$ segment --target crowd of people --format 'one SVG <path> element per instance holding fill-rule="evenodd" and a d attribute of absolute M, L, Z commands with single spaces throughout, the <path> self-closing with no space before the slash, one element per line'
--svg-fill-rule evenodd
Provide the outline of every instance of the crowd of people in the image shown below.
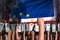
<path fill-rule="evenodd" d="M 44 24 L 44 20 L 42 18 L 39 18 L 37 19 L 37 23 L 33 24 L 34 23 L 26 24 L 26 23 L 21 23 L 21 22 L 19 22 L 17 19 L 16 22 L 11 22 L 11 19 L 9 23 L 5 20 L 3 22 L 0 22 L 0 40 L 59 40 L 60 38 L 59 38 L 60 36 L 59 36 L 60 35 L 60 32 L 59 32 L 60 31 L 60 24 L 58 24 L 58 26 L 59 27 L 57 32 L 57 27 L 56 27 L 56 24 L 52 24 L 52 26 L 49 23 L 48 24 Z M 45 28 L 45 26 L 47 27 Z M 52 29 L 51 28 L 52 27 Z M 36 27 L 35 27 L 36 26 Z M 51 27 L 50 26 L 51 26 Z"/>
<path fill-rule="evenodd" d="M 20 24 L 18 24 L 18 22 L 16 22 L 16 25 L 15 22 L 12 23 L 10 22 L 9 24 L 6 20 L 3 21 L 3 23 L 0 23 L 0 27 L 1 29 L 0 29 L 0 40 L 28 40 L 29 39 L 29 40 L 34 40 L 34 31 L 26 31 L 26 32 L 24 31 L 25 30 L 24 27 L 21 33 L 21 30 L 19 32 L 18 29 L 21 29 L 16 26 L 19 25 L 20 26 Z M 38 38 L 39 40 L 44 40 L 44 26 L 43 25 L 44 25 L 44 22 L 43 19 L 38 19 L 38 21 L 37 22 L 39 26 L 41 26 L 41 27 L 39 27 L 40 28 L 39 37 Z M 27 39 L 27 38 L 29 38 Z M 10 20 L 11 21 L 11 20 Z M 22 25 L 23 26 L 23 25 Z"/>

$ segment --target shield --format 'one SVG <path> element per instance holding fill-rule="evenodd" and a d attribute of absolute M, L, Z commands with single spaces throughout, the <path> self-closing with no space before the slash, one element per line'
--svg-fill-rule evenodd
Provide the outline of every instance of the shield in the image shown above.
<path fill-rule="evenodd" d="M 16 31 L 21 32 L 22 32 L 22 27 L 21 29 L 22 25 L 21 24 L 17 24 L 18 30 Z"/>
<path fill-rule="evenodd" d="M 50 32 L 50 24 L 48 23 L 49 24 L 45 24 L 46 28 L 47 29 L 45 30 Z"/>
<path fill-rule="evenodd" d="M 10 24 L 9 23 L 5 23 L 5 29 L 7 33 L 10 29 Z"/>
<path fill-rule="evenodd" d="M 25 23 L 21 24 L 22 26 L 22 32 L 25 31 Z"/>
<path fill-rule="evenodd" d="M 39 32 L 39 25 L 38 27 L 37 23 L 33 26 L 35 26 L 34 29 L 35 32 Z"/>
<path fill-rule="evenodd" d="M 60 32 L 60 23 L 58 23 L 58 32 Z"/>
<path fill-rule="evenodd" d="M 56 32 L 56 24 L 52 24 L 52 32 Z"/>
<path fill-rule="evenodd" d="M 33 22 L 32 24 L 31 22 L 29 25 L 29 31 L 32 31 L 34 26 Z"/>
<path fill-rule="evenodd" d="M 14 32 L 15 30 L 15 28 L 16 24 L 11 24 L 11 28 Z"/>

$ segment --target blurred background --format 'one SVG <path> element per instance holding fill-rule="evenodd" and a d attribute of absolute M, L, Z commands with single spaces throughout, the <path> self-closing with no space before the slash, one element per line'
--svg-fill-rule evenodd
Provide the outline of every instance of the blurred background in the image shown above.
<path fill-rule="evenodd" d="M 16 17 L 16 15 L 17 13 L 15 13 L 15 12 L 17 9 L 19 9 L 20 6 L 17 6 L 22 4 L 19 4 L 19 0 L 18 1 L 17 0 L 0 0 L 0 21 L 2 23 L 16 24 L 12 26 L 12 28 L 10 27 L 11 30 L 14 30 L 14 31 L 11 32 L 15 32 L 16 30 L 14 30 L 15 27 L 13 27 L 17 25 L 17 23 L 23 25 L 24 24 L 23 30 L 25 28 L 25 25 L 27 27 L 29 23 L 30 26 L 29 26 L 29 28 L 32 28 L 32 26 L 30 25 L 30 23 L 32 23 L 32 25 L 38 22 L 36 22 L 37 20 L 36 18 L 33 18 L 31 16 L 29 17 L 29 14 L 24 14 L 22 18 L 19 17 L 22 15 L 22 12 L 20 13 L 20 16 L 17 15 Z M 57 26 L 58 26 L 58 24 L 60 24 L 60 0 L 55 0 L 53 1 L 53 5 L 54 5 L 54 13 L 55 14 L 53 18 L 50 17 L 48 18 L 48 17 L 44 18 L 45 19 L 44 23 L 45 23 L 45 26 L 47 26 L 45 27 L 45 32 L 44 33 L 45 33 L 45 36 L 44 37 L 45 37 L 45 40 L 51 40 L 49 35 L 47 36 L 48 33 L 49 32 L 50 35 L 52 34 L 52 36 L 53 37 L 52 40 L 55 40 L 56 35 L 59 35 L 58 37 L 57 40 L 60 40 L 60 25 L 59 28 Z M 27 37 L 27 39 L 26 40 L 28 39 L 29 40 L 31 38 L 31 32 L 29 33 L 26 32 L 26 35 L 24 33 L 25 32 L 25 29 L 23 33 L 23 36 L 21 32 L 22 37 L 25 35 L 25 37 Z M 4 35 L 3 35 L 5 32 L 3 34 L 0 32 L 0 39 L 2 34 L 4 39 Z M 52 30 L 56 30 L 57 31 L 57 34 L 56 34 L 56 32 L 54 32 L 54 31 L 52 32 Z M 37 39 L 37 36 L 34 37 L 35 38 L 35 40 L 39 40 Z M 9 22 L 10 19 L 12 19 L 12 22 Z M 52 24 L 53 24 L 54 28 L 52 29 Z M 51 28 L 47 28 L 47 27 L 51 26 Z M 34 33 L 39 34 L 38 33 L 34 31 Z M 49 36 L 49 39 L 46 38 Z M 6 37 L 5 39 L 2 40 L 5 40 L 6 39 L 7 40 L 6 38 L 8 38 Z M 25 6 L 22 7 L 25 10 L 24 8 Z M 13 13 L 15 13 L 15 15 L 13 15 Z M 26 18 L 26 19 L 22 19 L 22 18 Z M 26 30 L 30 30 L 26 28 Z M 12 39 L 12 40 L 16 40 L 16 39 Z M 10 11 L 14 10 L 13 12 Z M 15 16 L 12 18 L 12 16 Z M 50 32 L 49 29 L 51 29 Z M 38 15 L 35 16 L 37 17 Z M 16 10 L 14 10 L 15 8 Z M 25 11 L 23 11 L 25 13 Z M 26 17 L 24 15 L 26 15 Z M 33 31 L 33 29 L 31 31 Z M 16 36 L 16 34 L 14 36 Z M 29 11 L 30 12 L 31 10 Z M 10 26 L 10 25 L 7 25 Z M 24 2 L 24 0 L 23 1 Z M 29 1 L 27 0 L 27 1 Z M 48 19 L 50 19 L 48 20 Z M 21 21 L 21 23 L 20 22 Z M 48 24 L 46 25 L 46 24 Z M 59 29 L 59 31 L 58 30 Z M 21 0 L 20 0 L 21 1 Z M 31 1 L 32 1 L 32 0 Z M 24 5 L 24 4 L 23 4 Z M 18 12 L 18 11 L 17 11 Z M 12 13 L 12 14 L 11 14 Z M 26 17 L 27 17 L 27 18 Z M 30 18 L 30 19 L 29 18 Z M 18 20 L 17 20 L 18 19 Z M 7 27 L 7 26 L 6 26 Z M 30 27 L 31 26 L 31 27 Z M 56 28 L 55 28 L 56 27 Z M 22 29 L 22 28 L 21 28 Z M 7 33 L 6 33 L 7 34 Z M 19 33 L 20 34 L 20 33 Z M 15 38 L 15 37 L 14 37 Z M 21 40 L 22 40 L 22 39 Z"/>

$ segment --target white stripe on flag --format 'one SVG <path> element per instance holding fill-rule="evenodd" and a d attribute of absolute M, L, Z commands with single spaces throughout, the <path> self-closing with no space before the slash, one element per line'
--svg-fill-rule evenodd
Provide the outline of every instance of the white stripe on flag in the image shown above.
<path fill-rule="evenodd" d="M 26 19 L 21 19 L 21 22 L 36 22 L 37 20 L 37 18 L 30 18 Z M 55 21 L 56 19 L 56 17 L 43 17 L 44 21 L 51 21 L 49 20 Z"/>

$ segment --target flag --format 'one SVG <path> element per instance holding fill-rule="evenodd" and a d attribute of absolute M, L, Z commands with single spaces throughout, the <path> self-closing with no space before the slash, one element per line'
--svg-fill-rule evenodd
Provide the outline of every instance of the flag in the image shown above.
<path fill-rule="evenodd" d="M 53 4 L 53 0 L 16 0 L 17 5 L 11 9 L 10 18 L 14 18 L 15 17 L 19 19 L 32 18 L 36 18 L 49 17 L 53 17 L 54 15 L 54 9 Z"/>

